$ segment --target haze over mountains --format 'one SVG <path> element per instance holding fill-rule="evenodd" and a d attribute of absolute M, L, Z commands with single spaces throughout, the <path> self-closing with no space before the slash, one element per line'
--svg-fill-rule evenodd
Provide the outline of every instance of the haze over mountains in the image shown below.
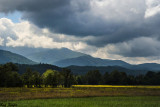
<path fill-rule="evenodd" d="M 87 66 L 91 68 L 91 66 L 100 67 L 114 66 L 115 67 L 117 66 L 122 67 L 127 69 L 136 70 L 147 70 L 160 71 L 160 64 L 152 63 L 143 64 L 137 65 L 132 65 L 126 62 L 119 60 L 113 60 L 105 59 L 95 58 L 89 55 L 88 55 L 78 52 L 73 51 L 66 48 L 56 49 L 35 48 L 21 47 L 7 47 L 1 46 L 0 49 L 1 49 L 0 54 L 0 61 L 1 65 L 3 63 L 10 62 L 22 64 L 30 64 L 43 63 L 50 64 L 62 67 L 65 67 L 73 65 L 78 66 Z M 6 51 L 1 51 L 3 50 L 8 50 Z"/>
<path fill-rule="evenodd" d="M 63 67 L 72 65 L 85 66 L 127 66 L 131 65 L 123 61 L 119 60 L 111 60 L 105 59 L 95 58 L 91 56 L 87 55 L 84 56 L 82 56 L 74 58 L 70 58 L 62 60 L 56 62 L 55 65 L 58 65 Z"/>
<path fill-rule="evenodd" d="M 1 45 L 0 49 L 6 50 L 22 55 L 36 62 L 40 63 L 55 64 L 56 61 L 58 61 L 70 58 L 75 58 L 80 56 L 84 56 L 87 55 L 79 52 L 75 52 L 66 48 L 58 49 L 54 49 L 40 48 L 36 48 L 20 47 L 2 47 Z"/>
<path fill-rule="evenodd" d="M 37 63 L 29 59 L 27 59 L 27 58 L 22 56 L 8 51 L 0 50 L 0 64 L 4 64 L 8 62 L 10 62 L 22 64 L 37 64 Z"/>

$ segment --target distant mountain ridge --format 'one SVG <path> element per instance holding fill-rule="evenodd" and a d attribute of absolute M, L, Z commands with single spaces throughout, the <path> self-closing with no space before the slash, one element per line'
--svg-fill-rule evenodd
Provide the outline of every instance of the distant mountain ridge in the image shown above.
<path fill-rule="evenodd" d="M 89 71 L 94 70 L 98 70 L 102 73 L 100 74 L 104 74 L 106 72 L 110 73 L 111 72 L 116 70 L 120 72 L 124 72 L 129 75 L 142 75 L 147 73 L 149 71 L 141 70 L 133 70 L 118 66 L 69 66 L 66 68 L 71 69 L 71 71 L 75 74 L 80 75 L 78 74 L 82 75 L 88 72 Z"/>
<path fill-rule="evenodd" d="M 59 49 L 52 49 L 40 52 L 32 53 L 27 56 L 29 58 L 37 62 L 39 62 L 51 64 L 55 64 L 55 62 L 66 59 L 71 58 L 75 58 L 80 56 L 84 56 L 85 54 L 79 52 L 75 52 L 66 48 L 63 48 Z"/>
<path fill-rule="evenodd" d="M 10 62 L 22 64 L 37 64 L 37 63 L 20 55 L 7 51 L 3 50 L 0 50 L 0 64 L 4 64 Z"/>
<path fill-rule="evenodd" d="M 129 69 L 134 70 L 141 70 L 160 71 L 160 64 L 152 63 L 148 63 L 136 65 L 132 65 L 126 62 L 119 60 L 113 60 L 96 58 L 89 55 L 78 52 L 73 51 L 66 48 L 56 49 L 37 48 L 21 47 L 10 47 L 0 46 L 0 50 L 1 49 L 13 52 L 13 53 L 20 54 L 21 58 L 23 55 L 28 61 L 25 62 L 25 64 L 27 63 L 28 64 L 32 62 L 33 63 L 37 62 L 38 63 L 43 63 L 50 64 L 62 67 L 65 67 L 73 65 L 76 66 L 105 66 L 103 67 L 110 66 L 118 66 Z M 10 61 L 16 63 L 24 63 L 24 61 L 22 60 L 20 61 L 13 58 L 7 59 L 2 59 L 6 57 L 7 56 L 3 57 L 1 56 L 0 60 L 2 61 L 0 63 L 4 63 Z M 32 60 L 29 60 L 30 59 Z"/>
<path fill-rule="evenodd" d="M 111 60 L 105 59 L 95 58 L 91 56 L 87 55 L 84 56 L 81 56 L 76 58 L 72 58 L 66 59 L 59 61 L 56 62 L 55 65 L 64 67 L 73 65 L 80 66 L 127 66 L 131 65 L 123 61 L 119 60 Z"/>
<path fill-rule="evenodd" d="M 73 51 L 66 48 L 57 49 L 41 48 L 37 48 L 21 47 L 10 47 L 0 46 L 0 50 L 1 49 L 13 52 L 24 56 L 34 61 L 41 63 L 53 64 L 58 61 L 70 58 L 75 58 L 77 57 L 87 55 L 79 52 L 77 52 Z"/>
<path fill-rule="evenodd" d="M 160 71 L 160 64 L 154 63 L 143 63 L 145 64 L 132 65 L 128 68 L 132 69 L 137 70 L 142 70 L 155 71 Z"/>
<path fill-rule="evenodd" d="M 160 71 L 160 64 L 154 63 L 147 63 L 135 65 L 130 64 L 120 60 L 111 60 L 105 59 L 95 58 L 88 55 L 89 56 L 81 56 L 76 58 L 72 58 L 59 61 L 56 62 L 55 65 L 63 67 L 72 66 L 72 65 L 75 66 L 98 66 L 96 67 L 103 66 L 103 67 L 110 66 L 117 66 L 122 67 L 127 69 L 136 70 L 141 70 L 145 71 L 143 70 L 152 71 Z"/>

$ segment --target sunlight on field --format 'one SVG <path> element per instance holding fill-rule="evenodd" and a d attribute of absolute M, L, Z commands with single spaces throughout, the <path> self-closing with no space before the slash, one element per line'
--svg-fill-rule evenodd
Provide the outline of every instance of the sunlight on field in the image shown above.
<path fill-rule="evenodd" d="M 117 85 L 72 85 L 72 87 L 78 88 L 79 87 L 84 88 L 82 87 L 86 88 L 89 87 L 93 87 L 106 88 L 122 88 L 120 87 L 125 88 L 160 88 L 160 86 L 131 86 Z"/>
<path fill-rule="evenodd" d="M 38 99 L 55 98 L 68 98 L 77 97 L 75 98 L 82 97 L 92 97 L 111 96 L 160 96 L 160 86 L 135 86 L 111 85 L 74 85 L 70 88 L 27 88 L 23 87 L 11 88 L 0 88 L 0 101 L 19 100 L 34 99 Z"/>

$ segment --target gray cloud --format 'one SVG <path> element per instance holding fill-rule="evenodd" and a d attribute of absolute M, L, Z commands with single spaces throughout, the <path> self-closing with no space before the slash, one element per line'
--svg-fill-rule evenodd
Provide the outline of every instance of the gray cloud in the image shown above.
<path fill-rule="evenodd" d="M 159 56 L 160 52 L 160 41 L 159 41 L 155 38 L 143 37 L 139 37 L 141 38 L 137 38 L 131 41 L 120 43 L 112 45 L 112 48 L 108 49 L 107 52 L 111 54 L 115 54 L 126 57 L 148 57 Z"/>

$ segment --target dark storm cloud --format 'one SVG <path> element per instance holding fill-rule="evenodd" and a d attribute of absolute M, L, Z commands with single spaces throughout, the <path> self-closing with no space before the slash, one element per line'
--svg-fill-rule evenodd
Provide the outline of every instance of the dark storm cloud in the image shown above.
<path fill-rule="evenodd" d="M 89 6 L 89 0 L 87 2 L 82 0 L 81 2 L 77 2 L 75 3 L 72 1 L 70 1 L 68 0 L 68 3 L 64 5 L 57 8 L 48 9 L 46 10 L 42 10 L 41 12 L 25 11 L 25 13 L 23 17 L 25 19 L 27 19 L 31 21 L 40 27 L 47 27 L 52 31 L 59 33 L 63 33 L 65 34 L 79 36 L 98 35 L 106 34 L 111 31 L 103 28 L 105 28 L 110 27 L 108 23 L 106 26 L 103 21 L 97 18 L 91 18 L 87 13 L 87 15 L 83 15 L 83 12 L 88 11 L 90 7 Z M 88 21 L 90 20 L 95 20 L 93 21 Z"/>
<path fill-rule="evenodd" d="M 80 13 L 87 10 L 89 5 L 88 4 L 90 0 L 86 1 L 82 0 L 83 1 L 67 0 L 16 0 L 12 1 L 8 0 L 4 0 L 0 1 L 0 11 L 2 12 L 6 12 L 19 11 L 23 12 L 23 19 L 26 19 L 32 21 L 32 22 L 40 27 L 46 27 L 55 32 L 67 34 L 72 35 L 88 35 L 90 34 L 86 25 L 87 25 L 84 21 L 88 21 L 88 19 L 85 19 L 81 21 L 78 20 L 77 12 L 81 12 Z"/>
<path fill-rule="evenodd" d="M 12 0 L 1 0 L 0 3 L 0 11 L 5 12 L 11 12 L 16 10 L 19 11 L 23 12 L 23 18 L 32 21 L 32 22 L 40 27 L 46 27 L 55 32 L 78 36 L 89 36 L 89 35 L 93 36 L 114 35 L 118 35 L 113 33 L 122 29 L 120 28 L 127 25 L 124 18 L 121 22 L 120 18 L 122 18 L 126 16 L 121 17 L 117 17 L 119 13 L 114 12 L 116 16 L 113 15 L 113 18 L 108 19 L 106 20 L 103 16 L 95 15 L 92 14 L 97 14 L 101 12 L 92 11 L 94 7 L 96 11 L 96 8 L 96 7 L 91 5 L 91 4 L 94 0 Z M 108 16 L 112 16 L 112 15 L 112 11 L 116 11 L 113 9 L 105 8 L 108 10 L 102 10 L 105 16 L 106 13 Z M 129 13 L 128 15 L 131 15 L 128 17 L 132 17 L 134 15 Z M 96 1 L 104 1 L 102 0 L 95 0 Z M 124 31 L 120 31 L 121 34 Z M 107 36 L 106 38 L 108 40 L 109 40 Z M 116 21 L 116 20 L 120 20 L 120 21 Z"/>
<path fill-rule="evenodd" d="M 69 3 L 70 0 L 1 0 L 0 3 L 0 11 L 3 12 L 12 12 L 16 10 L 21 11 L 35 12 L 38 11 L 36 12 L 40 11 L 39 12 L 43 10 L 52 9 L 60 7 Z"/>

